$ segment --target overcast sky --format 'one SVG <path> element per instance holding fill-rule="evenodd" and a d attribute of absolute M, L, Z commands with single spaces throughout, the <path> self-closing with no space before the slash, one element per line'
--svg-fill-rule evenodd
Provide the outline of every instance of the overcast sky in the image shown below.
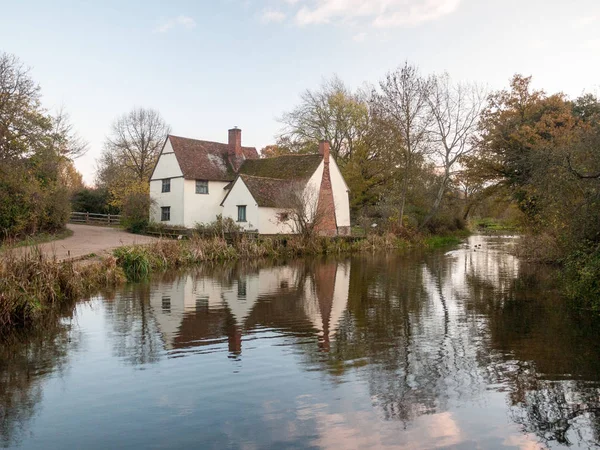
<path fill-rule="evenodd" d="M 600 0 L 215 0 L 183 1 L 22 1 L 4 2 L 0 19 L 0 50 L 15 54 L 32 69 L 32 77 L 41 84 L 46 108 L 66 107 L 80 135 L 90 143 L 90 152 L 75 163 L 87 182 L 93 181 L 95 161 L 113 119 L 136 105 L 158 109 L 177 135 L 219 141 L 227 140 L 227 129 L 235 125 L 243 129 L 243 144 L 259 147 L 272 143 L 279 128 L 276 118 L 297 104 L 301 91 L 318 86 L 323 78 L 337 74 L 352 87 L 375 82 L 406 60 L 419 66 L 423 73 L 448 71 L 454 79 L 483 82 L 493 89 L 506 87 L 512 74 L 517 72 L 534 76 L 534 85 L 550 92 L 562 91 L 571 96 L 600 91 Z"/>

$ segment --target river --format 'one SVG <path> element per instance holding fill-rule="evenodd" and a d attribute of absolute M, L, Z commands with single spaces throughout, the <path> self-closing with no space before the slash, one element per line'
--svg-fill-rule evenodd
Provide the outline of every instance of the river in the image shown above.
<path fill-rule="evenodd" d="M 559 292 L 559 279 L 551 268 L 522 263 L 508 252 L 519 240 L 509 236 L 473 236 L 456 248 L 396 255 L 383 253 L 344 257 L 199 267 L 191 271 L 156 275 L 148 282 L 129 285 L 78 304 L 54 325 L 0 348 L 0 446 L 28 449 L 117 449 L 190 448 L 211 449 L 357 449 L 506 448 L 523 449 L 599 447 L 600 440 L 600 320 L 567 307 Z"/>

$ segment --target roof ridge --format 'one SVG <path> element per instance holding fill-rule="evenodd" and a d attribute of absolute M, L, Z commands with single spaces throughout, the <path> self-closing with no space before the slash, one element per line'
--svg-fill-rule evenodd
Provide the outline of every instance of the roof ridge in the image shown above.
<path fill-rule="evenodd" d="M 229 146 L 229 144 L 228 143 L 213 141 L 203 139 L 199 139 L 186 137 L 170 134 L 169 133 L 168 137 L 173 137 L 175 138 L 188 140 L 206 143 L 213 144 L 221 145 L 225 146 Z M 241 148 L 250 149 L 256 149 L 256 147 L 250 146 L 246 146 L 242 145 Z"/>
<path fill-rule="evenodd" d="M 210 140 L 192 138 L 174 135 L 172 134 L 167 135 L 170 137 L 172 137 L 188 140 L 213 144 L 223 145 L 228 146 L 228 144 L 226 143 L 214 141 L 208 141 Z"/>
<path fill-rule="evenodd" d="M 261 179 L 269 180 L 282 181 L 290 181 L 290 179 L 288 178 L 281 178 L 269 177 L 265 177 L 240 173 L 239 176 L 242 177 L 254 178 Z"/>
<path fill-rule="evenodd" d="M 280 155 L 264 158 L 259 158 L 259 160 L 264 160 L 281 158 L 286 157 L 298 157 L 315 156 L 319 156 L 319 157 L 323 156 L 318 153 L 298 154 L 300 153 L 292 153 L 288 154 Z"/>

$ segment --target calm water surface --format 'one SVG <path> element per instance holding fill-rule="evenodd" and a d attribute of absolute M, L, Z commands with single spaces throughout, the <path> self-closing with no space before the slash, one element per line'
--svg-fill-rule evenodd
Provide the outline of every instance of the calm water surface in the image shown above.
<path fill-rule="evenodd" d="M 385 254 L 273 264 L 241 264 L 231 267 L 201 268 L 187 273 L 167 274 L 81 304 L 58 326 L 0 350 L 0 446 L 33 449 L 86 448 L 94 449 L 137 448 L 261 449 L 265 448 L 326 449 L 515 448 L 520 449 L 597 447 L 600 440 L 600 322 L 568 309 L 556 293 L 557 275 L 546 269 L 523 264 L 507 253 L 514 237 L 475 237 L 460 247 L 437 252 L 394 256 Z"/>

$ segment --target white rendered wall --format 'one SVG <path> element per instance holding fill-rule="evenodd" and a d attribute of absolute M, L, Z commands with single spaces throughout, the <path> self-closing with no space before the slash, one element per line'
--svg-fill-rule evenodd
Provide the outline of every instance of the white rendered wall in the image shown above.
<path fill-rule="evenodd" d="M 152 203 L 150 214 L 150 220 L 156 222 L 161 222 L 161 207 L 166 206 L 171 206 L 171 220 L 163 223 L 170 225 L 184 225 L 183 208 L 183 176 L 169 140 L 167 140 L 159 158 L 150 181 L 150 196 Z M 162 179 L 171 178 L 170 192 L 166 193 L 162 193 Z"/>
<path fill-rule="evenodd" d="M 227 182 L 213 181 L 208 181 L 208 194 L 196 194 L 196 180 L 186 180 L 184 182 L 184 200 L 183 204 L 184 210 L 184 225 L 189 228 L 193 228 L 198 223 L 209 223 L 215 221 L 217 216 L 223 213 L 223 209 L 220 205 L 227 192 L 223 188 L 228 184 Z M 237 210 L 236 215 L 235 219 L 237 219 Z"/>
<path fill-rule="evenodd" d="M 151 177 L 151 180 L 161 179 L 166 178 L 179 177 L 183 176 L 169 139 L 167 140 Z"/>
<path fill-rule="evenodd" d="M 259 209 L 255 201 L 250 192 L 241 178 L 238 178 L 232 188 L 223 205 L 223 217 L 230 217 L 246 230 L 256 230 L 259 226 Z M 238 214 L 237 205 L 246 205 L 246 222 L 237 222 Z M 263 232 L 259 228 L 259 232 Z"/>
<path fill-rule="evenodd" d="M 278 214 L 286 211 L 283 209 L 260 207 L 258 212 L 259 214 L 259 224 L 258 228 L 260 234 L 293 234 L 297 233 L 295 223 L 291 220 L 284 223 L 279 222 Z"/>
<path fill-rule="evenodd" d="M 318 204 L 321 183 L 323 178 L 324 164 L 322 160 L 317 169 L 306 184 L 304 195 L 307 205 L 307 217 L 312 220 L 316 211 Z"/>
<path fill-rule="evenodd" d="M 150 219 L 152 221 L 169 225 L 184 225 L 183 206 L 183 200 L 184 178 L 172 178 L 170 184 L 170 192 L 162 193 L 162 179 L 150 182 L 150 196 L 153 201 L 151 206 Z M 170 206 L 170 221 L 161 221 L 161 207 Z"/>
<path fill-rule="evenodd" d="M 350 212 L 348 188 L 344 180 L 340 170 L 333 157 L 330 156 L 330 174 L 335 207 L 336 222 L 338 227 L 350 227 Z"/>

